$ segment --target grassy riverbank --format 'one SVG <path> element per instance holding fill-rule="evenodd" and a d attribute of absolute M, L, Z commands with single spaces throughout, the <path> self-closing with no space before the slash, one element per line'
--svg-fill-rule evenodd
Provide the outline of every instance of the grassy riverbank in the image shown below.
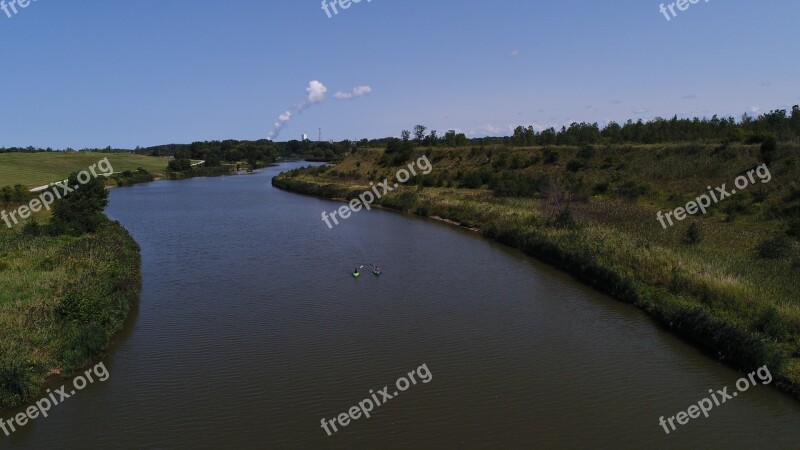
<path fill-rule="evenodd" d="M 101 214 L 106 193 L 103 186 L 121 186 L 153 180 L 153 176 L 139 165 L 165 172 L 165 159 L 123 154 L 89 153 L 48 153 L 0 154 L 0 184 L 15 187 L 0 187 L 0 209 L 10 213 L 27 204 L 39 194 L 29 193 L 27 188 L 65 179 L 70 173 L 85 170 L 107 157 L 118 173 L 106 179 L 98 179 L 53 205 L 53 212 L 60 202 L 74 201 L 60 210 L 75 212 L 60 216 L 58 227 L 47 225 L 56 215 L 44 209 L 10 228 L 0 221 L 0 410 L 17 406 L 37 397 L 44 382 L 51 376 L 68 376 L 101 357 L 115 335 L 121 328 L 139 294 L 141 281 L 139 246 L 124 229 Z M 93 232 L 77 231 L 88 225 Z M 73 219 L 81 224 L 74 228 Z"/>
<path fill-rule="evenodd" d="M 53 375 L 67 376 L 101 356 L 115 334 L 120 330 L 131 307 L 138 298 L 140 287 L 140 261 L 138 245 L 119 224 L 108 221 L 95 233 L 81 236 L 25 236 L 19 231 L 0 230 L 0 409 L 13 407 L 35 398 L 47 377 Z"/>
<path fill-rule="evenodd" d="M 631 146 L 522 148 L 492 147 L 416 149 L 411 159 L 427 154 L 434 167 L 429 175 L 419 176 L 377 201 L 380 205 L 425 216 L 437 216 L 480 229 L 485 236 L 520 249 L 572 273 L 601 290 L 645 310 L 665 326 L 741 370 L 752 370 L 766 363 L 777 377 L 776 386 L 800 398 L 800 296 L 794 279 L 800 274 L 800 251 L 796 237 L 800 208 L 800 164 L 797 147 L 786 143 L 770 158 L 770 181 L 764 184 L 757 177 L 753 185 L 714 206 L 706 216 L 692 216 L 665 231 L 656 219 L 656 212 L 672 210 L 725 183 L 730 191 L 735 178 L 762 163 L 759 145 L 676 144 Z M 393 177 L 406 158 L 374 150 L 359 150 L 334 167 L 308 169 L 282 174 L 272 182 L 282 189 L 329 198 L 354 198 L 370 188 L 369 183 Z"/>

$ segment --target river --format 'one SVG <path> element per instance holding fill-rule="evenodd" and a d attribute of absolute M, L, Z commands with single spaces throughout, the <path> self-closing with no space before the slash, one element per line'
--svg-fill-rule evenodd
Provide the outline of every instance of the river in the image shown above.
<path fill-rule="evenodd" d="M 0 439 L 0 447 L 21 449 L 376 448 L 797 448 L 800 443 L 800 403 L 760 383 L 667 435 L 658 418 L 672 416 L 727 386 L 730 393 L 741 375 L 657 326 L 641 311 L 599 293 L 572 278 L 514 250 L 447 224 L 387 211 L 358 212 L 330 231 L 321 220 L 321 211 L 331 212 L 341 204 L 280 191 L 271 186 L 271 177 L 301 163 L 285 163 L 254 175 L 155 182 L 111 191 L 107 214 L 129 230 L 142 249 L 143 289 L 140 302 L 104 362 L 111 378 L 93 383 L 7 439 Z M 393 398 L 329 436 L 321 425 L 386 387 Z M 422 366 L 413 384 L 395 397 L 397 379 Z M 359 279 L 351 277 L 352 268 L 376 262 L 385 270 L 379 278 L 365 268 Z"/>

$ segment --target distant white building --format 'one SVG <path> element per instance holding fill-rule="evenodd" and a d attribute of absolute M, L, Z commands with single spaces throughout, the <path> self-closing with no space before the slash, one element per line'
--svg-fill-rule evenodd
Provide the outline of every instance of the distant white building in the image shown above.
<path fill-rule="evenodd" d="M 303 134 L 302 137 L 302 141 L 306 141 L 308 140 L 308 136 L 307 134 Z"/>

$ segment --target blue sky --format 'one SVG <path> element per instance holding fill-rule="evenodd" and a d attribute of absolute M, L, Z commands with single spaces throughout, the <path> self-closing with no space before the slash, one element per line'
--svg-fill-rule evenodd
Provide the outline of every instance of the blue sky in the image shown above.
<path fill-rule="evenodd" d="M 574 121 L 605 122 L 658 116 L 731 115 L 789 107 L 800 102 L 800 46 L 796 44 L 800 1 L 702 0 L 668 21 L 658 10 L 662 0 L 557 0 L 543 1 L 365 0 L 329 19 L 318 0 L 195 0 L 141 1 L 101 0 L 38 0 L 9 18 L 0 9 L 0 68 L 0 145 L 66 148 L 144 146 L 215 139 L 257 139 L 267 137 L 281 114 L 307 101 L 309 81 L 318 80 L 327 88 L 326 99 L 310 106 L 286 124 L 277 140 L 295 139 L 306 133 L 315 137 L 320 126 L 325 139 L 395 136 L 419 123 L 441 132 L 455 128 L 472 136 L 506 134 L 513 125 L 558 126 Z M 370 86 L 371 94 L 349 100 L 336 100 L 335 92 L 348 92 L 359 86 Z"/>

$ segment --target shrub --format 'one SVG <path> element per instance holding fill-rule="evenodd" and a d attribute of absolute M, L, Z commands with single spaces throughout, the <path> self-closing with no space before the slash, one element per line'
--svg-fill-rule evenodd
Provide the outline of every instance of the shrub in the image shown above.
<path fill-rule="evenodd" d="M 43 230 L 40 224 L 34 219 L 28 222 L 23 226 L 22 231 L 23 235 L 26 236 L 33 237 L 41 235 Z"/>
<path fill-rule="evenodd" d="M 409 148 L 409 150 L 399 153 L 395 154 L 391 162 L 391 166 L 397 166 L 402 165 L 411 158 L 412 152 Z"/>
<path fill-rule="evenodd" d="M 583 177 L 577 176 L 572 173 L 567 173 L 565 177 L 560 181 L 565 190 L 571 195 L 573 200 L 584 202 L 588 201 L 590 195 L 584 183 Z"/>
<path fill-rule="evenodd" d="M 631 200 L 636 200 L 640 196 L 645 194 L 649 191 L 649 187 L 645 185 L 638 186 L 634 180 L 628 180 L 619 186 L 617 190 L 618 194 L 622 197 Z"/>
<path fill-rule="evenodd" d="M 566 169 L 571 172 L 577 172 L 586 167 L 586 162 L 580 159 L 574 159 L 570 161 L 566 164 Z"/>
<path fill-rule="evenodd" d="M 767 310 L 763 312 L 754 325 L 760 331 L 776 339 L 781 340 L 785 339 L 785 338 L 788 333 L 788 329 L 785 323 L 781 319 L 781 315 L 778 309 L 774 306 L 770 306 Z"/>
<path fill-rule="evenodd" d="M 596 153 L 594 147 L 590 145 L 587 145 L 583 147 L 577 152 L 577 157 L 580 159 L 584 160 L 588 160 L 594 157 Z"/>
<path fill-rule="evenodd" d="M 791 255 L 792 240 L 784 234 L 776 235 L 765 239 L 758 245 L 756 249 L 758 257 L 765 259 L 783 259 Z"/>
<path fill-rule="evenodd" d="M 551 149 L 547 148 L 546 147 L 543 151 L 544 163 L 547 164 L 554 164 L 558 161 L 558 157 L 559 157 L 558 153 Z"/>
<path fill-rule="evenodd" d="M 745 215 L 750 213 L 752 209 L 751 206 L 744 201 L 744 197 L 740 195 L 737 195 L 731 199 L 727 199 L 723 202 L 722 211 L 727 214 L 726 221 L 731 222 L 737 217 L 741 215 Z"/>
<path fill-rule="evenodd" d="M 751 198 L 753 199 L 753 203 L 762 203 L 768 198 L 768 194 L 766 190 L 762 189 L 754 189 L 756 190 L 750 191 Z"/>
<path fill-rule="evenodd" d="M 775 139 L 771 137 L 766 137 L 761 145 L 761 158 L 763 162 L 767 164 L 771 164 L 774 160 L 777 152 L 777 143 Z"/>
<path fill-rule="evenodd" d="M 489 185 L 496 195 L 500 196 L 517 197 L 531 197 L 541 192 L 549 181 L 546 175 L 536 176 L 514 172 L 504 172 L 495 177 L 490 181 Z"/>
<path fill-rule="evenodd" d="M 572 213 L 568 207 L 564 207 L 550 218 L 548 222 L 549 225 L 554 227 L 561 228 L 574 228 L 576 224 Z"/>
<path fill-rule="evenodd" d="M 168 171 L 173 172 L 180 172 L 192 169 L 191 168 L 191 161 L 188 159 L 174 159 L 169 161 L 168 166 Z"/>
<path fill-rule="evenodd" d="M 469 189 L 476 189 L 481 187 L 483 183 L 480 172 L 472 170 L 465 173 L 462 177 L 460 185 L 461 187 Z"/>
<path fill-rule="evenodd" d="M 0 408 L 4 409 L 15 406 L 32 397 L 36 392 L 38 388 L 30 370 L 21 363 L 14 361 L 0 365 Z"/>
<path fill-rule="evenodd" d="M 506 168 L 508 164 L 508 155 L 505 153 L 501 153 L 499 157 L 492 163 L 492 167 L 496 170 L 498 170 Z"/>
<path fill-rule="evenodd" d="M 795 217 L 790 219 L 786 232 L 787 235 L 800 239 L 800 217 Z"/>
<path fill-rule="evenodd" d="M 703 239 L 700 227 L 696 222 L 692 222 L 684 234 L 683 238 L 683 242 L 687 245 L 694 245 L 700 243 Z"/>
<path fill-rule="evenodd" d="M 607 193 L 610 187 L 610 183 L 607 181 L 597 182 L 593 187 L 592 190 L 593 195 L 598 195 Z"/>

